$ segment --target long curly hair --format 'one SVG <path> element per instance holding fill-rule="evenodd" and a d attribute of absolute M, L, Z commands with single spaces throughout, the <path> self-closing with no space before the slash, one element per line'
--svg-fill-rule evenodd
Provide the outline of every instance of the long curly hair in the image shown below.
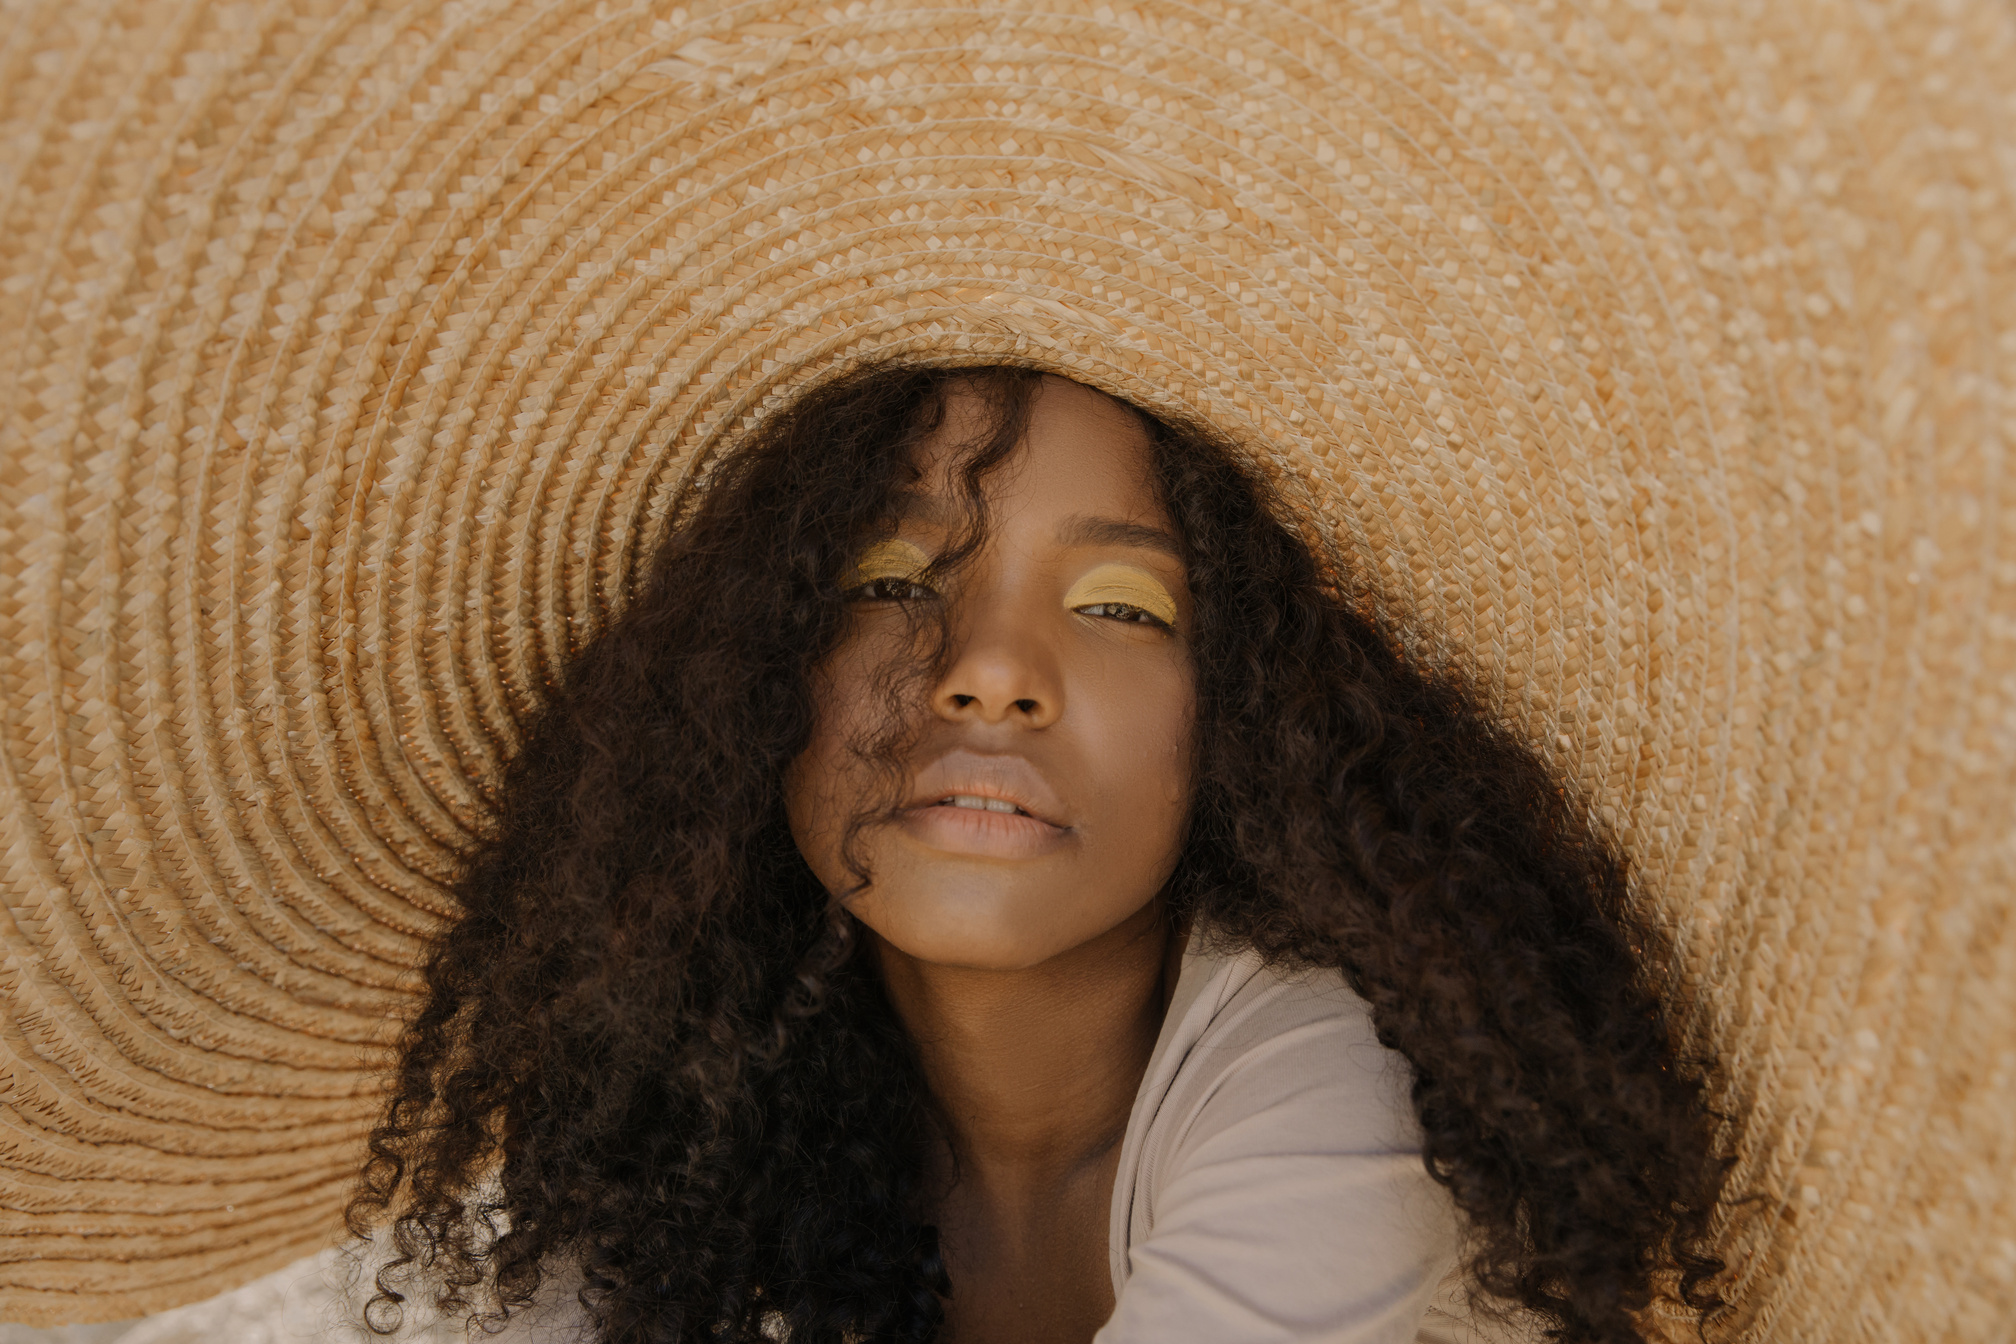
<path fill-rule="evenodd" d="M 560 1273 L 603 1342 L 932 1341 L 950 1284 L 922 1192 L 933 1115 L 919 1066 L 850 917 L 813 878 L 787 831 L 780 781 L 814 723 L 808 675 L 842 636 L 845 564 L 882 517 L 954 384 L 986 390 L 1011 435 L 1040 383 L 1031 371 L 880 367 L 833 381 L 769 416 L 725 457 L 617 618 L 574 656 L 491 795 L 491 822 L 466 854 L 455 889 L 462 914 L 437 940 L 348 1216 L 352 1232 L 390 1245 L 366 1318 L 389 1330 L 421 1283 L 440 1310 L 494 1319 L 525 1307 Z M 1460 677 L 1406 654 L 1335 558 L 1301 540 L 1279 499 L 1226 442 L 1145 414 L 1157 485 L 1188 553 L 1198 694 L 1195 811 L 1167 897 L 1175 914 L 1283 965 L 1337 967 L 1370 1006 L 1380 1040 L 1410 1061 L 1426 1164 L 1464 1216 L 1469 1279 L 1486 1299 L 1529 1310 L 1561 1341 L 1639 1341 L 1641 1311 L 1660 1296 L 1704 1315 L 1719 1305 L 1709 1226 L 1727 1170 L 1700 1065 L 1676 1054 L 1666 945 L 1631 899 L 1626 864 L 1573 790 L 1486 713 Z"/>

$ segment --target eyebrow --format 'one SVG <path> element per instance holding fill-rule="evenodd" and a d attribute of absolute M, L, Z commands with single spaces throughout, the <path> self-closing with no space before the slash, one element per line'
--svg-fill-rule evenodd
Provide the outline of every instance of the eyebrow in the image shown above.
<path fill-rule="evenodd" d="M 1155 550 L 1180 563 L 1184 560 L 1183 548 L 1173 535 L 1161 528 L 1106 517 L 1079 515 L 1066 520 L 1059 531 L 1059 541 L 1068 546 L 1121 546 Z"/>
<path fill-rule="evenodd" d="M 905 521 L 916 521 L 932 526 L 950 527 L 954 513 L 948 501 L 928 491 L 913 488 L 896 490 L 892 496 L 893 511 L 897 519 Z"/>
<path fill-rule="evenodd" d="M 1184 549 L 1177 538 L 1165 529 L 1104 516 L 1073 515 L 1059 527 L 1058 539 L 1065 546 L 1121 546 L 1159 551 L 1180 564 L 1185 561 Z M 948 501 L 935 494 L 920 490 L 898 490 L 894 495 L 895 513 L 900 520 L 920 522 L 929 526 L 951 526 L 954 511 Z"/>

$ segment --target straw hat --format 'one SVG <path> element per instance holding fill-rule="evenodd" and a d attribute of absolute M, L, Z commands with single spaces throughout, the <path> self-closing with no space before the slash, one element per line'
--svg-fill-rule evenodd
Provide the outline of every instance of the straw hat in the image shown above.
<path fill-rule="evenodd" d="M 2016 462 L 2016 11 L 2004 3 L 1813 0 L 1261 0 L 620 4 L 619 0 L 25 0 L 0 51 L 0 978 L 0 1318 L 37 1323 L 119 1318 L 216 1293 L 329 1242 L 423 942 L 445 917 L 450 854 L 557 667 L 615 608 L 713 450 L 790 391 L 866 357 L 1033 363 L 1229 432 L 1295 491 L 1415 640 L 1472 659 L 1501 708 L 1588 790 L 1622 834 L 1704 1000 L 1687 1031 L 1721 1056 L 1741 1137 L 1727 1247 L 1740 1265 L 1725 1336 L 1754 1340 L 1953 1339 L 2007 1331 L 2016 1289 Z"/>

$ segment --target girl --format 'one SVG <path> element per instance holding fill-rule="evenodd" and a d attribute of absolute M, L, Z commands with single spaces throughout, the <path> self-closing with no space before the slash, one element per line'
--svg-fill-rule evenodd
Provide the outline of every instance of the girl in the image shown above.
<path fill-rule="evenodd" d="M 1285 499 L 1203 427 L 1170 425 L 1082 385 L 1027 370 L 882 367 L 832 382 L 767 417 L 717 470 L 624 614 L 581 654 L 496 793 L 494 826 L 461 870 L 462 919 L 440 940 L 351 1215 L 354 1232 L 392 1216 L 374 1323 L 397 1316 L 402 1274 L 424 1270 L 443 1309 L 587 1326 L 599 1341 L 1075 1341 L 1412 1340 L 1544 1328 L 1563 1341 L 1640 1340 L 1639 1312 L 1662 1296 L 1700 1314 L 1717 1306 L 1706 1230 L 1723 1178 L 1699 1067 L 1674 1057 L 1660 941 L 1629 903 L 1626 863 L 1532 750 L 1493 724 L 1458 680 L 1408 658 Z"/>

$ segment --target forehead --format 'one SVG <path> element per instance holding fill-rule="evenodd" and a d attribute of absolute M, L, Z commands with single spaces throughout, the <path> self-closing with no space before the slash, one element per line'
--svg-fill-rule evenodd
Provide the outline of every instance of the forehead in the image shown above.
<path fill-rule="evenodd" d="M 1044 378 L 1029 408 L 1025 435 L 1006 459 L 985 478 L 984 487 L 997 527 L 1020 515 L 1036 520 L 1071 514 L 1094 513 L 1145 521 L 1162 519 L 1164 514 L 1152 476 L 1149 433 L 1140 416 L 1123 403 L 1075 382 L 1053 376 Z M 949 392 L 942 424 L 919 446 L 917 466 L 921 477 L 915 489 L 940 501 L 954 494 L 951 475 L 962 455 L 958 449 L 985 437 L 991 428 L 991 405 L 973 390 L 956 386 Z"/>

